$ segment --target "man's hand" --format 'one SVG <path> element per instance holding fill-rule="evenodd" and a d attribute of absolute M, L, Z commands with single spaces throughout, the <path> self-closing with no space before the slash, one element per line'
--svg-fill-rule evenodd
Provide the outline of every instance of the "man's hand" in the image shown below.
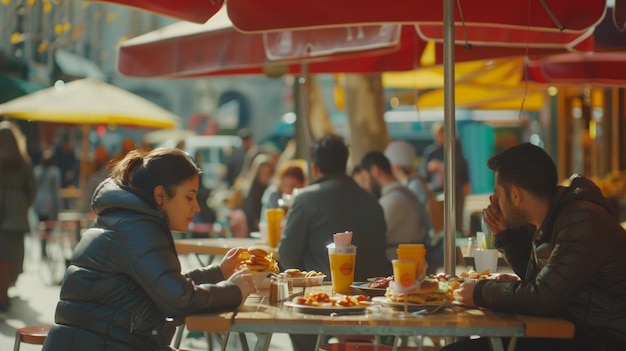
<path fill-rule="evenodd" d="M 508 229 L 504 216 L 499 205 L 498 198 L 494 195 L 489 196 L 490 204 L 483 211 L 483 217 L 485 222 L 491 231 L 495 235 L 497 235 L 504 230 Z"/>
<path fill-rule="evenodd" d="M 465 282 L 460 285 L 459 289 L 455 290 L 454 294 L 458 296 L 458 301 L 467 307 L 474 308 L 479 307 L 475 303 L 473 299 L 473 294 L 476 284 L 474 280 L 469 282 Z"/>

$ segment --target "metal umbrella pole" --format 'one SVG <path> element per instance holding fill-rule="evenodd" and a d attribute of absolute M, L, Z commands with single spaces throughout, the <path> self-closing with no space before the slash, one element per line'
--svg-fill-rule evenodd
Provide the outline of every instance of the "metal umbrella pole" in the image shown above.
<path fill-rule="evenodd" d="M 456 195 L 454 190 L 456 186 L 456 181 L 454 176 L 456 167 L 455 162 L 455 142 L 456 138 L 455 127 L 455 108 L 454 104 L 455 100 L 454 61 L 454 0 L 444 0 L 443 5 L 444 45 L 444 131 L 445 135 L 444 144 L 444 217 L 444 270 L 446 274 L 455 274 L 456 268 L 456 210 L 455 205 Z"/>

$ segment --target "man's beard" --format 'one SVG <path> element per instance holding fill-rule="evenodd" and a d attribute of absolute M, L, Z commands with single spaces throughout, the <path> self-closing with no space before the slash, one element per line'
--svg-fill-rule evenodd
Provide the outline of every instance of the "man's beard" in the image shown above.
<path fill-rule="evenodd" d="M 507 212 L 505 218 L 505 222 L 508 228 L 515 229 L 520 228 L 530 223 L 527 213 L 520 209 L 514 205 L 509 197 L 507 197 L 506 202 Z"/>

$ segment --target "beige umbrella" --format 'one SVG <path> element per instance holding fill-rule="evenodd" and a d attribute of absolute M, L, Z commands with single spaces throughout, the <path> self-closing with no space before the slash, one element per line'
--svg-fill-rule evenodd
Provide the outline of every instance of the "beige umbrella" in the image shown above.
<path fill-rule="evenodd" d="M 174 128 L 178 123 L 178 117 L 157 105 L 139 96 L 104 82 L 90 79 L 82 79 L 66 83 L 58 83 L 51 87 L 9 101 L 0 105 L 0 116 L 5 116 L 32 121 L 74 124 L 83 126 L 83 144 L 81 158 L 81 173 L 80 186 L 84 185 L 85 168 L 88 150 L 88 134 L 92 125 L 102 124 L 145 127 L 154 128 Z"/>

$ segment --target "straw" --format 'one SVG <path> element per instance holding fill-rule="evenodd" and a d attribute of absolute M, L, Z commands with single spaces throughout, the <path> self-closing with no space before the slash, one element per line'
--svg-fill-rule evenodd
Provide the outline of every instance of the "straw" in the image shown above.
<path fill-rule="evenodd" d="M 346 231 L 346 232 L 334 234 L 333 238 L 335 246 L 338 247 L 343 247 L 351 245 L 352 233 L 351 231 Z"/>

